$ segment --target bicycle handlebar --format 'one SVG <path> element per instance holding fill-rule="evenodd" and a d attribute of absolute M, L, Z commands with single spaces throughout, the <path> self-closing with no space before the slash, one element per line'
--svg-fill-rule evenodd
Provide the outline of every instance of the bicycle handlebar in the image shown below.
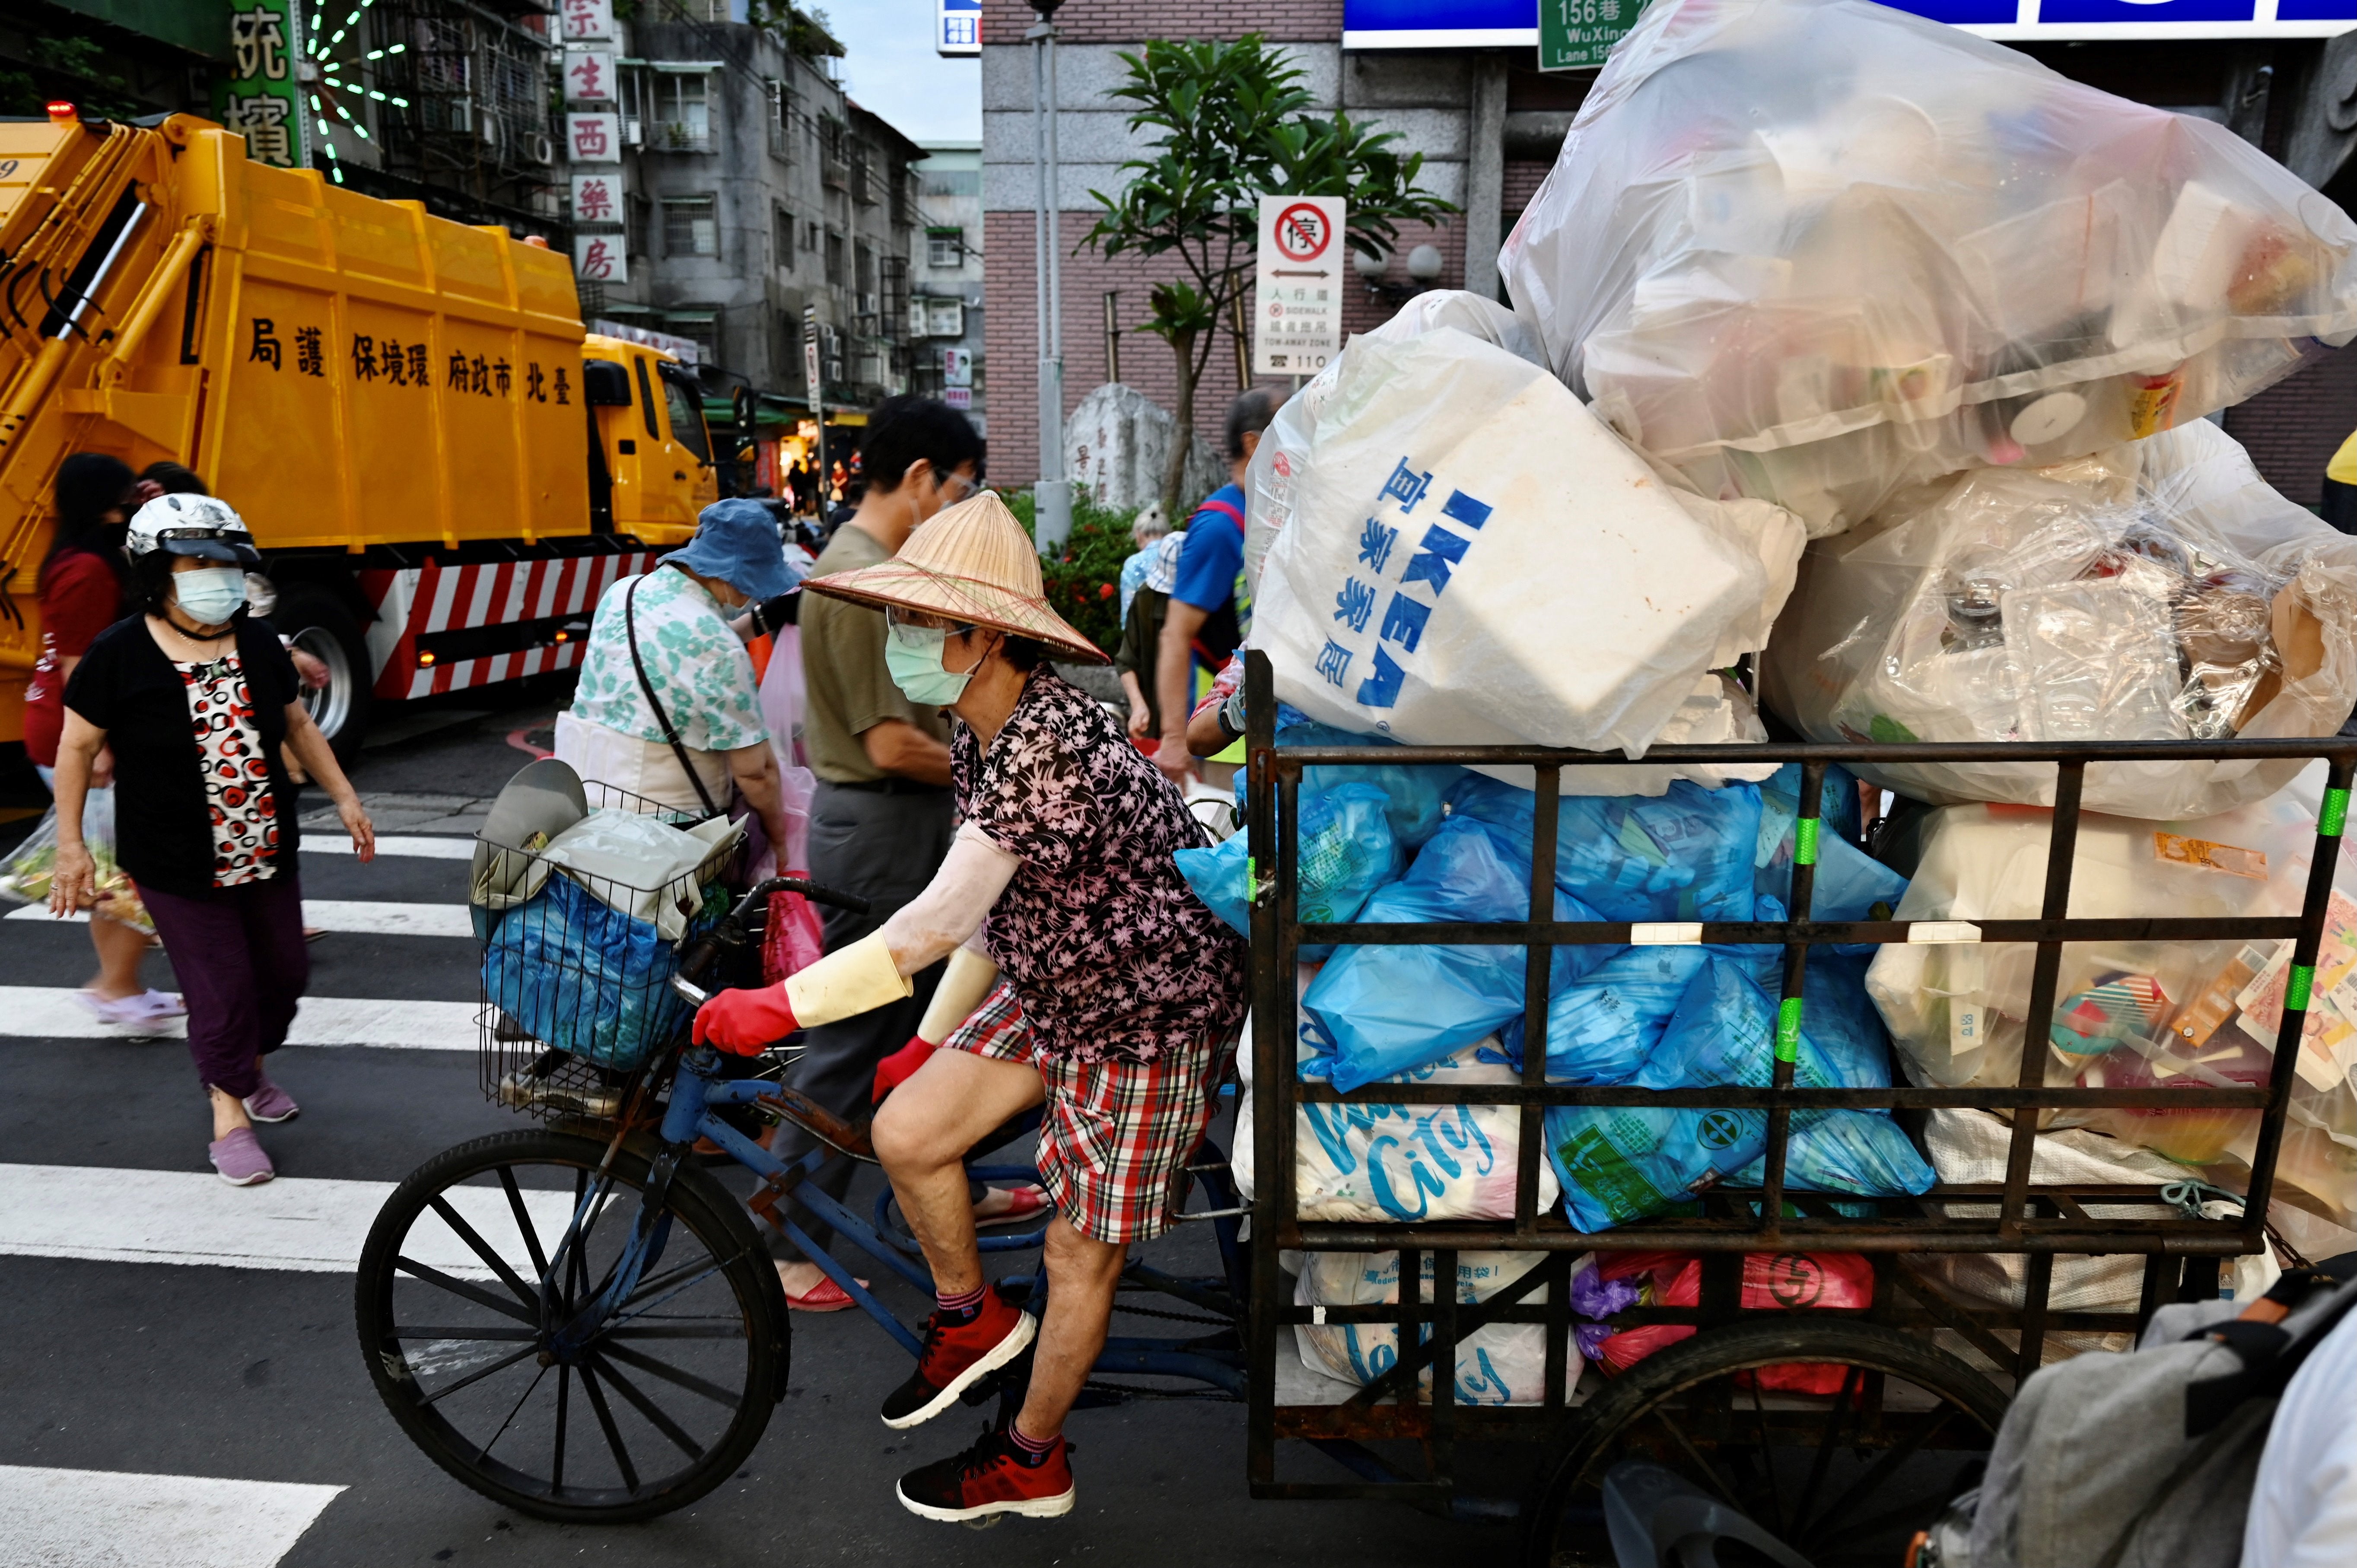
<path fill-rule="evenodd" d="M 865 916 L 872 908 L 866 898 L 834 890 L 801 877 L 772 877 L 760 882 L 743 895 L 715 929 L 682 952 L 678 972 L 671 983 L 674 993 L 699 1008 L 712 994 L 696 983 L 719 958 L 725 949 L 733 950 L 745 940 L 744 919 L 753 908 L 780 891 L 795 892 L 812 902 L 829 905 Z"/>

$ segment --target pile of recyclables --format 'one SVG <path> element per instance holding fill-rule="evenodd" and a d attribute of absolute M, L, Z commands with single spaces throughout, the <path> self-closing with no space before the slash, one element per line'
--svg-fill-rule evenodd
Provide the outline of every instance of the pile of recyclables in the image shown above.
<path fill-rule="evenodd" d="M 1646 765 L 1652 746 L 1765 739 L 1759 706 L 1814 740 L 2051 742 L 2330 735 L 2357 704 L 2357 546 L 2268 488 L 2212 414 L 2357 336 L 2357 225 L 2224 128 L 2075 85 L 2013 50 L 1863 0 L 1655 0 L 1605 68 L 1501 258 L 1514 309 L 1457 292 L 1428 293 L 1349 348 L 1276 415 L 1248 473 L 1254 642 L 1273 661 L 1280 745 L 1523 744 L 1620 752 L 1628 763 L 1564 770 L 1555 886 L 1558 919 L 1659 922 L 1782 918 L 1802 788 L 1797 767 Z M 2029 951 L 1981 946 L 1814 949 L 1807 969 L 1795 1081 L 1834 1087 L 2013 1082 L 2026 1047 L 2048 1053 L 2050 1083 L 2264 1082 L 2284 997 L 2287 944 L 2074 945 L 2048 1039 L 2025 1040 Z M 1302 919 L 1516 920 L 1528 911 L 1534 799 L 1528 768 L 1310 768 L 1298 797 Z M 2036 915 L 2050 817 L 2050 764 L 1826 769 L 1813 911 L 1821 918 L 1975 919 Z M 2181 763 L 2091 768 L 2072 914 L 2297 912 L 2321 789 L 2298 763 Z M 1686 944 L 1555 949 L 1546 996 L 1548 1081 L 1670 1089 L 1770 1082 L 1781 950 Z M 1302 951 L 1297 1072 L 1334 1083 L 1515 1081 L 1523 1066 L 1524 954 L 1506 946 L 1346 947 Z M 1304 1106 L 1294 1176 L 1305 1219 L 1408 1222 L 1512 1216 L 1519 1121 L 1504 1107 Z M 1702 1189 L 1760 1181 L 1764 1112 L 1640 1107 L 1549 1111 L 1542 1202 L 1587 1232 L 1693 1208 Z M 2276 1216 L 2286 1228 L 2357 1226 L 2357 868 L 2343 867 L 2293 1105 Z M 2001 1164 L 2005 1124 L 1980 1112 L 1795 1114 L 1787 1187 L 1854 1198 L 1907 1197 Z M 2251 1155 L 2255 1114 L 2113 1111 L 2045 1126 L 2037 1158 L 2060 1179 L 2199 1179 L 2232 1190 Z M 1574 1272 L 1583 1353 L 1616 1370 L 1677 1336 L 1600 1325 L 1628 1305 L 1691 1300 L 1690 1259 L 1631 1253 Z M 1460 1346 L 1457 1399 L 1488 1404 L 1537 1398 L 1538 1329 L 1501 1325 Z M 1328 1305 L 1397 1299 L 1395 1255 L 1304 1259 L 1297 1299 Z M 1361 1382 L 1396 1361 L 1389 1328 L 1316 1326 L 1299 1334 L 1308 1366 Z M 1804 1274 L 1832 1300 L 1866 1305 L 1872 1273 L 1840 1255 L 1751 1259 L 1746 1293 Z M 1206 901 L 1243 929 L 1248 870 L 1242 837 L 1179 858 Z M 2138 1283 L 2095 1259 L 2056 1269 L 2057 1310 L 2117 1310 Z M 1471 1303 L 1526 1273 L 1531 1255 L 1461 1253 L 1457 1290 Z M 1976 1257 L 1953 1260 L 1948 1281 L 1967 1297 L 2019 1302 L 2020 1278 Z M 1912 826 L 1863 846 L 1862 798 Z"/>

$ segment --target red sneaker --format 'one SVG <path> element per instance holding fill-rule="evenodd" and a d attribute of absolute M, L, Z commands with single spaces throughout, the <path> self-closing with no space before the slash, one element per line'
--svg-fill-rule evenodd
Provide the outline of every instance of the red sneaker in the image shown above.
<path fill-rule="evenodd" d="M 1077 1494 L 1069 1462 L 1069 1446 L 1061 1437 L 1037 1466 L 1025 1465 L 1006 1432 L 992 1429 L 964 1453 L 911 1471 L 898 1483 L 896 1492 L 904 1508 L 922 1518 L 947 1522 L 974 1521 L 1008 1513 L 1036 1518 L 1058 1517 L 1072 1511 Z"/>
<path fill-rule="evenodd" d="M 899 1431 L 916 1426 L 942 1412 L 979 1379 L 1017 1358 L 1032 1342 L 1038 1326 L 1035 1317 L 1006 1301 L 996 1286 L 987 1291 L 976 1317 L 965 1324 L 945 1324 L 939 1311 L 930 1316 L 916 1371 L 884 1401 L 879 1413 L 887 1426 Z"/>

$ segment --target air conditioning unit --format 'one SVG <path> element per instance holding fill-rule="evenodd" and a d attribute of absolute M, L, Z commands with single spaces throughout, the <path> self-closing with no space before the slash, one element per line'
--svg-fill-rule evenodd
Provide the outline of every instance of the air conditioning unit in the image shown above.
<path fill-rule="evenodd" d="M 528 138 L 528 162 L 543 165 L 552 164 L 554 160 L 554 147 L 552 138 L 544 134 L 536 134 Z"/>
<path fill-rule="evenodd" d="M 880 296 L 874 293 L 866 293 L 859 295 L 859 314 L 872 317 L 880 314 Z"/>
<path fill-rule="evenodd" d="M 502 131 L 500 117 L 494 113 L 485 113 L 479 117 L 478 130 L 480 141 L 488 148 L 497 149 L 502 142 Z"/>

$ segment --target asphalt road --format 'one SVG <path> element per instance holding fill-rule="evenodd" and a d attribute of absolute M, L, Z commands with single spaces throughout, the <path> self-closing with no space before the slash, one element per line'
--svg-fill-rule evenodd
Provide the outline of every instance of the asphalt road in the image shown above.
<path fill-rule="evenodd" d="M 1075 1415 L 1080 1509 L 1064 1521 L 1012 1521 L 985 1534 L 916 1520 L 892 1499 L 899 1472 L 963 1446 L 982 1419 L 963 1407 L 911 1434 L 887 1431 L 874 1406 L 909 1370 L 905 1355 L 858 1313 L 793 1318 L 791 1388 L 743 1474 L 694 1507 L 647 1525 L 552 1527 L 497 1508 L 436 1470 L 396 1429 L 369 1384 L 353 1328 L 351 1264 L 335 1241 L 288 1240 L 289 1230 L 365 1222 L 382 1191 L 440 1148 L 522 1123 L 482 1097 L 470 1030 L 449 1022 L 478 993 L 474 946 L 466 936 L 389 934 L 392 911 L 360 908 L 315 947 L 311 997 L 392 1004 L 369 1015 L 407 1045 L 289 1045 L 273 1072 L 305 1106 L 299 1120 L 264 1132 L 284 1180 L 243 1192 L 210 1178 L 205 1106 L 180 1043 L 91 1037 L 65 993 L 89 974 L 86 936 L 44 920 L 0 921 L 0 1047 L 9 1065 L 0 1119 L 0 1562 L 40 1540 L 63 1565 L 150 1562 L 247 1568 L 440 1563 L 755 1564 L 925 1560 L 948 1563 L 1417 1563 L 1511 1555 L 1512 1538 L 1382 1504 L 1254 1502 L 1245 1496 L 1243 1409 L 1228 1403 L 1160 1402 Z M 546 690 L 397 716 L 352 769 L 385 832 L 452 843 L 546 731 L 555 698 Z M 302 855 L 306 898 L 457 912 L 464 900 L 464 860 L 388 854 L 371 866 L 314 848 Z M 1209 1248 L 1191 1230 L 1150 1252 L 1163 1265 L 1210 1273 Z M 888 1300 L 910 1322 L 927 1304 L 877 1272 Z M 268 1205 L 317 1194 L 320 1212 L 295 1218 Z M 1304 1457 L 1299 1478 L 1340 1478 L 1321 1458 Z M 168 961 L 149 958 L 151 983 L 170 987 Z"/>

